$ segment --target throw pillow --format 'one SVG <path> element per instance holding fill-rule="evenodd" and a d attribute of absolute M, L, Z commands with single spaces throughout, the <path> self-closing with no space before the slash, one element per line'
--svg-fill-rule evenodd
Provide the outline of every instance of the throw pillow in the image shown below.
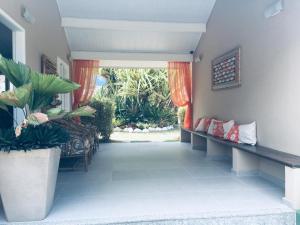
<path fill-rule="evenodd" d="M 239 128 L 239 143 L 249 144 L 251 145 L 255 145 L 257 141 L 256 132 L 256 122 L 253 122 L 249 124 L 240 125 Z"/>
<path fill-rule="evenodd" d="M 234 125 L 235 124 L 234 120 L 231 120 L 225 123 L 223 123 L 224 136 L 222 137 L 226 139 L 227 135 L 230 130 Z"/>

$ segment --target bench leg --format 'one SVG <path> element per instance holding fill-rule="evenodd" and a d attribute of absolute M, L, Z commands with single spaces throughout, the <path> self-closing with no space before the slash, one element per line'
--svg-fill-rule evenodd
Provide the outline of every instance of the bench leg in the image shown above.
<path fill-rule="evenodd" d="M 191 133 L 183 129 L 181 129 L 181 142 L 191 143 Z"/>
<path fill-rule="evenodd" d="M 214 142 L 208 139 L 207 140 L 207 153 L 206 155 L 208 159 L 216 160 L 220 160 L 227 159 L 230 157 L 231 149 L 230 147 Z"/>
<path fill-rule="evenodd" d="M 300 209 L 300 168 L 293 168 L 286 166 L 285 167 L 285 194 L 284 201 L 285 201 L 291 206 L 295 209 Z"/>
<path fill-rule="evenodd" d="M 259 169 L 259 160 L 256 156 L 246 152 L 240 150 L 235 148 L 232 148 L 233 166 L 232 171 L 238 175 L 254 175 L 258 173 Z"/>
<path fill-rule="evenodd" d="M 192 148 L 196 150 L 199 150 L 206 151 L 207 147 L 207 139 L 195 134 L 192 134 L 191 137 Z"/>

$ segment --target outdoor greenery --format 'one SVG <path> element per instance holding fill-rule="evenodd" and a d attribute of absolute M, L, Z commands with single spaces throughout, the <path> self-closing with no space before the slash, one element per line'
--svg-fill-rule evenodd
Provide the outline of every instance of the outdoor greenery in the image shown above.
<path fill-rule="evenodd" d="M 135 127 L 138 125 L 141 127 L 146 127 L 150 124 L 160 127 L 177 124 L 177 116 L 176 109 L 172 103 L 170 96 L 167 71 L 164 69 L 122 69 L 111 68 L 107 69 L 102 69 L 102 74 L 108 78 L 108 83 L 99 89 L 95 95 L 96 99 L 109 98 L 115 103 L 115 113 L 114 126 L 123 126 L 127 125 Z"/>
<path fill-rule="evenodd" d="M 80 118 L 83 123 L 91 124 L 97 127 L 97 129 L 101 136 L 103 141 L 108 141 L 113 130 L 113 126 L 112 123 L 114 116 L 115 107 L 113 102 L 109 99 L 103 98 L 99 99 L 95 96 L 91 101 L 89 105 L 95 109 L 96 109 L 95 117 L 90 117 Z"/>
<path fill-rule="evenodd" d="M 46 113 L 40 113 L 41 109 L 49 105 L 52 101 L 54 96 L 58 94 L 68 93 L 80 87 L 81 86 L 68 80 L 63 79 L 58 76 L 54 75 L 41 74 L 32 70 L 31 68 L 21 63 L 17 63 L 11 60 L 6 59 L 0 55 L 0 70 L 11 83 L 15 86 L 14 90 L 0 93 L 0 108 L 9 112 L 6 105 L 21 109 L 19 110 L 24 113 L 25 120 L 19 125 L 16 120 L 17 127 L 14 136 L 11 130 L 4 130 L 0 132 L 0 150 L 12 148 L 16 150 L 23 150 L 23 143 L 26 143 L 26 149 L 37 149 L 46 146 L 58 145 L 67 141 L 67 135 L 64 135 L 64 131 L 57 127 L 50 125 L 41 125 L 53 119 L 70 118 L 77 116 L 93 116 L 95 110 L 88 106 L 82 107 L 72 112 L 67 113 L 58 108 L 49 109 Z M 57 134 L 62 134 L 61 138 L 57 138 Z M 33 140 L 31 135 L 35 135 Z M 47 138 L 44 137 L 47 132 Z"/>
<path fill-rule="evenodd" d="M 179 107 L 178 110 L 178 122 L 181 127 L 184 123 L 184 119 L 186 111 L 186 107 Z"/>

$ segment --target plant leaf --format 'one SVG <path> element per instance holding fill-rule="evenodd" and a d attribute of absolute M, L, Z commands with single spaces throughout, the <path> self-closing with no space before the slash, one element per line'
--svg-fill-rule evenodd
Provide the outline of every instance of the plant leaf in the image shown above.
<path fill-rule="evenodd" d="M 61 78 L 55 75 L 53 75 L 41 74 L 35 72 L 31 74 L 31 78 L 33 87 L 33 96 L 32 100 L 29 105 L 29 108 L 34 111 L 35 110 L 49 105 L 53 100 L 53 96 L 60 93 L 68 93 L 80 87 L 80 85 L 74 82 L 67 80 Z"/>
<path fill-rule="evenodd" d="M 46 113 L 48 116 L 50 121 L 51 120 L 63 118 L 66 114 L 65 111 L 60 108 L 51 108 L 53 109 L 49 109 Z"/>
<path fill-rule="evenodd" d="M 17 63 L 12 60 L 9 60 L 0 55 L 0 70 L 5 76 L 15 87 L 19 87 L 30 82 L 30 78 L 31 70 L 29 67 L 24 64 L 20 63 Z"/>
<path fill-rule="evenodd" d="M 42 74 L 35 72 L 31 74 L 31 78 L 33 86 L 33 89 L 38 93 L 53 96 L 57 94 L 68 93 L 79 88 L 81 86 L 80 85 L 72 81 L 61 78 L 59 76 L 53 75 Z"/>
<path fill-rule="evenodd" d="M 1 105 L 0 103 L 0 109 L 4 110 L 4 111 L 8 112 L 8 109 L 6 105 Z"/>
<path fill-rule="evenodd" d="M 13 91 L 9 91 L 3 92 L 0 94 L 0 104 L 3 105 L 9 105 L 15 107 L 24 108 L 25 106 L 29 101 L 31 94 L 32 89 L 32 85 L 31 84 L 28 84 L 24 85 L 14 89 Z"/>
<path fill-rule="evenodd" d="M 31 114 L 26 118 L 28 122 L 28 124 L 33 125 L 35 126 L 40 124 L 47 123 L 49 120 L 48 115 L 43 113 L 37 112 L 38 113 L 33 113 Z"/>
<path fill-rule="evenodd" d="M 35 126 L 39 125 L 40 123 L 36 117 L 31 114 L 27 117 L 28 123 L 29 124 Z"/>
<path fill-rule="evenodd" d="M 95 109 L 89 106 L 84 106 L 82 107 L 81 107 L 71 112 L 67 113 L 64 117 L 66 118 L 70 118 L 79 116 L 94 117 L 94 115 L 96 111 Z"/>
<path fill-rule="evenodd" d="M 49 116 L 57 116 L 63 113 L 65 111 L 60 108 L 53 108 L 48 110 L 47 110 L 46 114 Z"/>

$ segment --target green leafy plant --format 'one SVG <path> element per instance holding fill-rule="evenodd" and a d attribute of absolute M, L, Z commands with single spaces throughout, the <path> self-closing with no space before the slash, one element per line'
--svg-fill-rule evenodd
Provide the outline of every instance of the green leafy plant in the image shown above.
<path fill-rule="evenodd" d="M 112 121 L 113 128 L 114 127 L 125 127 L 126 125 L 126 121 L 122 119 L 118 119 L 114 117 Z"/>
<path fill-rule="evenodd" d="M 65 143 L 69 140 L 69 135 L 64 129 L 57 125 L 47 122 L 48 123 L 41 124 L 36 126 L 30 125 L 22 130 L 20 135 L 16 136 L 13 128 L 9 129 L 4 129 L 0 130 L 0 149 L 5 151 L 18 150 L 22 149 L 23 150 L 39 149 L 46 148 L 50 148 L 58 146 Z"/>
<path fill-rule="evenodd" d="M 95 99 L 95 98 L 88 104 L 95 109 L 96 109 L 95 117 L 91 118 L 85 117 L 87 118 L 81 118 L 81 121 L 84 123 L 93 125 L 97 127 L 97 129 L 101 136 L 103 141 L 108 141 L 113 130 L 113 122 L 115 107 L 113 102 L 109 99 L 102 98 L 100 99 Z"/>
<path fill-rule="evenodd" d="M 15 86 L 14 90 L 4 92 L 0 93 L 0 108 L 8 111 L 6 105 L 19 108 L 24 112 L 25 119 L 22 124 L 17 124 L 16 134 L 14 138 L 11 131 L 1 132 L 0 141 L 0 149 L 10 148 L 12 146 L 19 146 L 21 151 L 23 147 L 35 149 L 39 146 L 51 146 L 56 143 L 57 145 L 62 142 L 54 140 L 58 140 L 53 132 L 58 128 L 51 126 L 42 126 L 41 124 L 48 122 L 49 120 L 63 118 L 69 118 L 77 116 L 93 116 L 95 110 L 87 106 L 79 108 L 72 112 L 65 112 L 60 109 L 54 109 L 48 110 L 45 114 L 40 112 L 42 108 L 48 106 L 52 101 L 54 95 L 68 93 L 80 87 L 80 85 L 71 81 L 59 77 L 55 75 L 42 74 L 34 71 L 26 65 L 9 60 L 0 55 L 0 72 Z M 44 135 L 37 135 L 47 131 L 49 135 L 47 139 L 43 139 Z M 26 145 L 22 144 L 12 144 L 15 143 L 26 143 Z"/>
<path fill-rule="evenodd" d="M 121 125 L 127 124 L 148 123 L 156 124 L 158 126 L 173 125 L 177 123 L 176 107 L 172 103 L 170 96 L 170 91 L 168 85 L 168 77 L 166 69 L 120 69 L 110 68 L 103 71 L 102 72 L 109 75 L 109 79 L 107 84 L 98 90 L 95 96 L 96 99 L 109 98 L 115 103 L 116 109 L 115 111 L 116 121 L 122 121 Z M 117 125 L 121 123 L 116 123 Z"/>

